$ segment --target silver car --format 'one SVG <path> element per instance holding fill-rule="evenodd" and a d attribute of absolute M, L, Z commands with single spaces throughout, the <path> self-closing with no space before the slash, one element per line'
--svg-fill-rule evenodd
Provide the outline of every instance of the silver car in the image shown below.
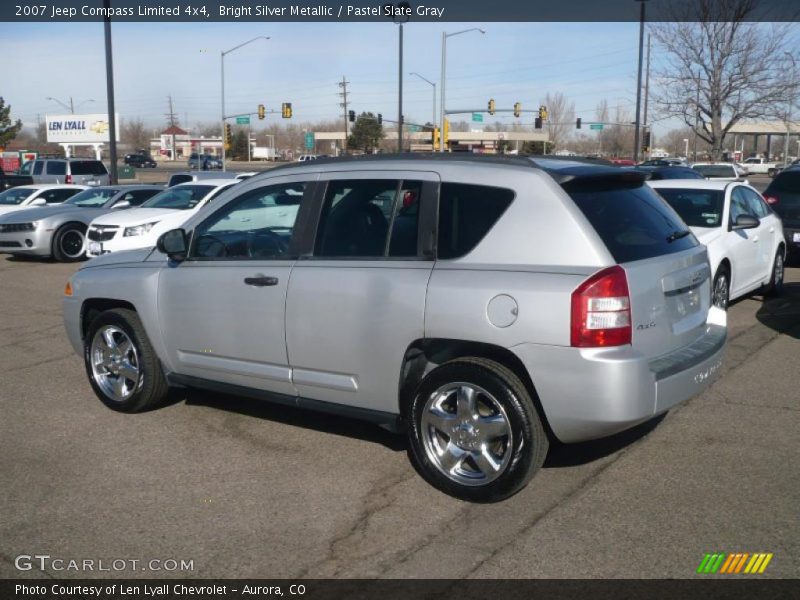
<path fill-rule="evenodd" d="M 103 186 L 87 189 L 74 195 L 63 203 L 21 210 L 0 216 L 0 253 L 31 256 L 50 257 L 62 262 L 78 261 L 85 255 L 85 233 L 90 222 L 95 218 L 108 212 L 138 206 L 164 188 L 160 186 L 148 185 L 125 185 L 121 186 Z"/>
<path fill-rule="evenodd" d="M 523 488 L 543 463 L 551 439 L 574 442 L 606 436 L 644 422 L 705 390 L 719 374 L 727 332 L 724 311 L 710 307 L 710 267 L 705 249 L 639 173 L 569 161 L 428 155 L 348 158 L 280 167 L 236 184 L 179 228 L 163 233 L 156 248 L 110 254 L 88 262 L 68 281 L 63 304 L 66 331 L 76 352 L 84 357 L 91 386 L 102 402 L 117 411 L 138 412 L 159 405 L 171 386 L 193 386 L 365 419 L 391 429 L 407 431 L 412 459 L 427 480 L 448 494 L 471 501 L 498 501 Z"/>

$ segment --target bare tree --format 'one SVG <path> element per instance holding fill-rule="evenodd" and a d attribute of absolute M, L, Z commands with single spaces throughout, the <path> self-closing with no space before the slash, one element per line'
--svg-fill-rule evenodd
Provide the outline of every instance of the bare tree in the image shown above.
<path fill-rule="evenodd" d="M 145 127 L 144 122 L 138 118 L 124 121 L 121 127 L 121 142 L 133 150 L 140 149 L 149 149 L 151 133 L 149 129 Z"/>
<path fill-rule="evenodd" d="M 562 92 L 558 92 L 552 93 L 548 92 L 542 104 L 547 107 L 548 117 L 544 124 L 545 131 L 548 135 L 549 141 L 549 148 L 553 150 L 559 149 L 569 138 L 574 127 L 575 117 L 575 107 L 574 102 L 569 102 L 566 97 Z"/>
<path fill-rule="evenodd" d="M 631 117 L 630 112 L 618 104 L 614 109 L 614 118 L 610 118 L 610 109 L 607 100 L 603 99 L 596 108 L 596 120 L 604 125 L 598 136 L 602 153 L 615 157 L 627 155 L 633 144 L 634 130 L 630 127 Z"/>
<path fill-rule="evenodd" d="M 710 145 L 713 159 L 720 159 L 727 134 L 736 123 L 744 119 L 783 117 L 792 82 L 786 74 L 790 65 L 786 54 L 788 41 L 786 26 L 781 24 L 766 25 L 752 22 L 760 0 L 696 0 L 672 4 L 668 11 L 669 22 L 652 25 L 652 32 L 664 55 L 666 65 L 656 72 L 655 105 L 664 116 L 682 118 L 687 125 L 697 129 L 698 136 Z"/>

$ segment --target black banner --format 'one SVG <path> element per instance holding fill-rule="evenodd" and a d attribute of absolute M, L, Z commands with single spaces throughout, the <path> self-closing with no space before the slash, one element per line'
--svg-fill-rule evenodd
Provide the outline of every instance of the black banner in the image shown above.
<path fill-rule="evenodd" d="M 379 22 L 395 19 L 423 22 L 611 22 L 638 21 L 640 17 L 640 3 L 633 0 L 570 0 L 562 3 L 549 0 L 433 0 L 417 0 L 406 3 L 369 0 L 338 1 L 322 0 L 233 0 L 226 2 L 214 0 L 111 0 L 109 10 L 103 0 L 3 0 L 0 4 L 0 21 L 23 22 L 63 22 L 100 21 L 109 15 L 114 21 L 207 22 L 342 22 L 346 21 Z M 715 13 L 723 11 L 728 3 L 718 0 L 654 0 L 646 3 L 647 21 L 674 21 L 725 20 Z M 795 22 L 800 16 L 800 5 L 792 0 L 755 0 L 755 9 L 744 19 L 752 21 Z"/>
<path fill-rule="evenodd" d="M 570 600 L 578 598 L 620 600 L 648 599 L 681 600 L 701 597 L 705 600 L 751 598 L 761 600 L 800 598 L 800 581 L 746 578 L 727 578 L 680 580 L 143 580 L 5 580 L 0 583 L 0 599 L 5 600 L 220 600 L 239 598 L 262 600 L 281 598 L 301 600 L 428 600 L 450 599 L 467 600 Z"/>

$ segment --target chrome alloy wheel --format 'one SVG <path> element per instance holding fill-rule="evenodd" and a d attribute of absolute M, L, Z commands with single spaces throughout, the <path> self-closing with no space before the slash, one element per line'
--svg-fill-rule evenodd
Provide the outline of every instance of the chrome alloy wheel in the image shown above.
<path fill-rule="evenodd" d="M 141 385 L 143 381 L 139 358 L 136 348 L 127 334 L 119 327 L 112 325 L 105 325 L 96 332 L 92 340 L 90 351 L 90 358 L 93 378 L 95 382 L 110 400 L 121 401 L 127 400 Z"/>
<path fill-rule="evenodd" d="M 722 273 L 715 278 L 712 300 L 712 304 L 717 307 L 727 311 L 729 299 L 729 291 L 727 273 Z"/>
<path fill-rule="evenodd" d="M 443 474 L 456 483 L 469 486 L 484 485 L 494 480 L 504 472 L 512 455 L 512 434 L 510 422 L 505 410 L 495 397 L 485 390 L 471 383 L 455 382 L 438 388 L 428 399 L 421 417 L 421 432 L 427 457 Z"/>

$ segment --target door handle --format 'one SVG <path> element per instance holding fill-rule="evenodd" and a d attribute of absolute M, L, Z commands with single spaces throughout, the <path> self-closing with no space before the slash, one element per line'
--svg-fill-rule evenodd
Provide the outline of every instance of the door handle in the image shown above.
<path fill-rule="evenodd" d="M 262 287 L 273 286 L 277 285 L 279 281 L 277 277 L 265 276 L 257 276 L 255 277 L 247 277 L 243 280 L 245 284 L 257 287 Z"/>

